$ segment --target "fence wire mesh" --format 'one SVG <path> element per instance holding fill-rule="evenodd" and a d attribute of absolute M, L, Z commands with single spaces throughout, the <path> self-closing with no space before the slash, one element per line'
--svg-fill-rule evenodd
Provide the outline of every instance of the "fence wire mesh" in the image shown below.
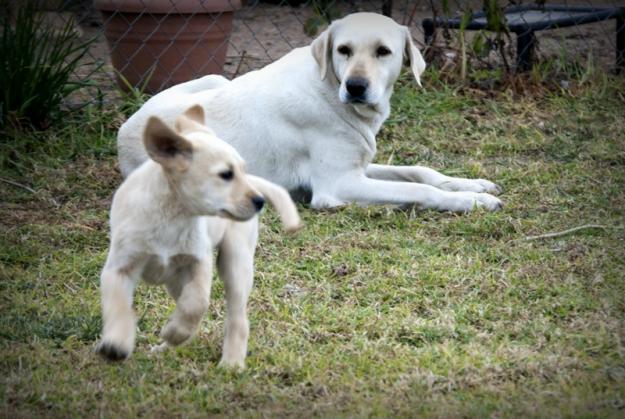
<path fill-rule="evenodd" d="M 399 23 L 409 27 L 418 46 L 427 49 L 428 62 L 446 71 L 455 71 L 467 55 L 471 64 L 485 68 L 503 67 L 507 72 L 524 69 L 518 55 L 523 53 L 532 63 L 551 60 L 567 60 L 590 65 L 601 71 L 608 71 L 625 62 L 625 0 L 564 0 L 557 2 L 559 13 L 570 20 L 571 25 L 563 28 L 513 33 L 511 23 L 521 23 L 528 27 L 537 22 L 558 18 L 543 5 L 551 6 L 552 2 L 539 1 L 535 8 L 520 11 L 513 16 L 500 14 L 506 8 L 535 3 L 500 0 L 449 0 L 445 1 L 369 0 L 334 1 L 324 0 L 95 0 L 39 0 L 38 8 L 45 17 L 46 24 L 61 27 L 70 19 L 82 41 L 95 38 L 88 55 L 75 75 L 78 79 L 88 74 L 94 85 L 71 99 L 76 102 L 114 99 L 123 80 L 150 93 L 157 92 L 171 85 L 210 73 L 219 73 L 231 78 L 262 67 L 278 59 L 293 48 L 308 45 L 330 20 L 359 10 L 387 14 Z M 578 7 L 611 9 L 605 18 L 590 22 L 587 15 L 579 11 L 566 11 Z M 9 0 L 7 13 L 12 14 L 22 1 Z M 480 18 L 486 29 L 477 24 Z M 482 19 L 475 13 L 484 12 Z M 505 23 L 497 30 L 498 23 Z"/>

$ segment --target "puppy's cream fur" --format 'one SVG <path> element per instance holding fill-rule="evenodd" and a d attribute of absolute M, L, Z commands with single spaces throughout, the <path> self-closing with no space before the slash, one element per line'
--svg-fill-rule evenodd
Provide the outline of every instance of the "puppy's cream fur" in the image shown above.
<path fill-rule="evenodd" d="M 136 322 L 132 307 L 133 291 L 140 277 L 147 283 L 165 285 L 169 293 L 176 301 L 176 310 L 162 330 L 164 346 L 181 344 L 192 336 L 208 308 L 211 285 L 213 249 L 218 249 L 217 267 L 226 289 L 227 312 L 221 365 L 243 367 L 246 353 L 249 330 L 246 307 L 253 280 L 253 258 L 258 236 L 258 214 L 266 198 L 275 206 L 287 230 L 296 230 L 300 224 L 299 216 L 286 190 L 267 181 L 244 173 L 244 161 L 231 146 L 217 138 L 203 123 L 205 117 L 201 107 L 194 106 L 177 119 L 175 131 L 155 116 L 148 119 L 144 132 L 144 146 L 150 158 L 126 179 L 114 195 L 111 211 L 111 244 L 107 260 L 101 276 L 102 305 L 104 328 L 97 351 L 110 359 L 123 359 L 130 355 L 134 346 Z"/>

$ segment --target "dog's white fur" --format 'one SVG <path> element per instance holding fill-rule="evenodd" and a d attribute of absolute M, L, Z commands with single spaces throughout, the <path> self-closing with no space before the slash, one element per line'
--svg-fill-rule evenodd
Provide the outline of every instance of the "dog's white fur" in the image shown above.
<path fill-rule="evenodd" d="M 383 16 L 369 13 L 356 13 L 334 22 L 308 47 L 296 49 L 272 64 L 229 81 L 220 76 L 211 75 L 175 86 L 154 96 L 120 128 L 118 139 L 118 147 L 121 170 L 126 176 L 148 158 L 141 141 L 141 134 L 150 114 L 170 121 L 191 103 L 199 103 L 205 110 L 207 123 L 221 138 L 234 146 L 247 162 L 249 172 L 270 180 L 292 191 L 303 188 L 312 192 L 312 206 L 316 208 L 338 206 L 349 202 L 412 205 L 446 211 L 465 212 L 477 207 L 495 210 L 501 207 L 501 201 L 488 193 L 497 193 L 500 189 L 491 182 L 481 179 L 474 180 L 450 177 L 428 168 L 416 166 L 390 166 L 371 163 L 377 151 L 375 137 L 390 111 L 389 100 L 403 63 L 408 63 L 418 83 L 425 66 L 422 56 L 413 43 L 408 29 Z M 360 95 L 350 94 L 350 84 L 366 83 L 365 91 Z"/>
<path fill-rule="evenodd" d="M 176 302 L 176 309 L 161 333 L 166 345 L 179 345 L 191 337 L 208 308 L 211 285 L 213 249 L 218 248 L 218 271 L 225 284 L 227 313 L 221 365 L 243 367 L 246 354 L 249 329 L 246 306 L 253 280 L 253 258 L 258 236 L 258 213 L 266 197 L 277 209 L 287 230 L 298 229 L 301 220 L 286 190 L 260 178 L 245 174 L 243 160 L 232 146 L 222 141 L 203 125 L 204 115 L 201 107 L 195 106 L 178 118 L 175 131 L 156 117 L 149 118 L 144 130 L 144 143 L 150 158 L 129 176 L 115 193 L 111 210 L 111 247 L 101 276 L 103 335 L 97 351 L 110 359 L 123 359 L 133 351 L 136 325 L 132 307 L 133 290 L 139 279 L 154 284 L 164 284 Z"/>

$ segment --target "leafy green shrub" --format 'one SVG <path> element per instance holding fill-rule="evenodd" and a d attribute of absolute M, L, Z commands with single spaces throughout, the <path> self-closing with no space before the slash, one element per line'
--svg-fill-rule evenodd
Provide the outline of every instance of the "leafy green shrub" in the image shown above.
<path fill-rule="evenodd" d="M 69 80 L 87 53 L 92 40 L 81 42 L 78 35 L 73 29 L 73 19 L 68 20 L 60 30 L 46 25 L 42 15 L 36 13 L 35 2 L 29 0 L 26 4 L 19 6 L 14 19 L 10 19 L 10 13 L 4 13 L 0 18 L 1 31 L 0 36 L 0 126 L 11 125 L 18 127 L 30 125 L 38 129 L 44 129 L 61 116 L 61 107 L 63 99 L 76 90 L 89 84 L 87 76 L 79 80 Z M 7 11 L 7 1 L 0 1 L 0 6 Z"/>
<path fill-rule="evenodd" d="M 329 24 L 334 20 L 340 17 L 340 13 L 334 7 L 336 2 L 329 0 L 312 0 L 310 3 L 313 9 L 314 14 L 304 22 L 304 32 L 309 36 L 313 37 L 317 35 L 320 29 L 325 25 Z"/>

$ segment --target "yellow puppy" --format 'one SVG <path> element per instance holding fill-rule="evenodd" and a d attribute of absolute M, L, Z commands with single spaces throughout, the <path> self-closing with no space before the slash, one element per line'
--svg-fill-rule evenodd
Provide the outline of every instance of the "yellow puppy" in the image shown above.
<path fill-rule="evenodd" d="M 266 198 L 275 206 L 287 231 L 298 229 L 301 223 L 296 209 L 286 190 L 267 181 L 244 173 L 244 161 L 232 147 L 219 139 L 203 124 L 204 116 L 202 108 L 196 105 L 179 117 L 173 130 L 156 117 L 149 118 L 144 133 L 144 146 L 150 158 L 129 176 L 115 193 L 111 210 L 111 242 L 108 257 L 101 276 L 102 306 L 104 327 L 101 341 L 96 348 L 98 352 L 109 359 L 118 360 L 128 357 L 134 348 L 136 322 L 132 307 L 133 291 L 140 277 L 150 284 L 164 284 L 176 303 L 176 310 L 160 333 L 165 342 L 159 348 L 183 343 L 193 335 L 208 307 L 212 275 L 213 249 L 218 249 L 218 271 L 226 286 L 227 315 L 221 365 L 244 367 L 249 329 L 246 311 L 247 300 L 253 283 L 253 258 L 258 236 L 258 213 L 262 208 Z"/>

